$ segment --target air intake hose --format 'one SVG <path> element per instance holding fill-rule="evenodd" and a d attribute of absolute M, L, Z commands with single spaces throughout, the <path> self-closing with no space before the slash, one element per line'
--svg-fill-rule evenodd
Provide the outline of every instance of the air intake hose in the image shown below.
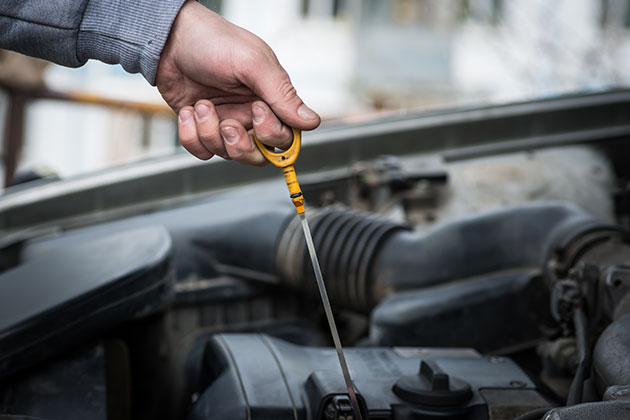
<path fill-rule="evenodd" d="M 385 297 L 397 292 L 422 288 L 451 281 L 507 270 L 526 268 L 544 269 L 553 255 L 574 243 L 575 239 L 594 231 L 615 231 L 614 227 L 594 219 L 579 208 L 569 203 L 551 202 L 540 202 L 507 208 L 449 223 L 418 233 L 403 225 L 384 220 L 373 215 L 337 207 L 326 208 L 311 216 L 311 226 L 323 273 L 333 302 L 360 311 L 368 311 Z M 292 220 L 280 237 L 276 254 L 276 269 L 287 285 L 316 293 L 315 282 L 298 221 Z"/>

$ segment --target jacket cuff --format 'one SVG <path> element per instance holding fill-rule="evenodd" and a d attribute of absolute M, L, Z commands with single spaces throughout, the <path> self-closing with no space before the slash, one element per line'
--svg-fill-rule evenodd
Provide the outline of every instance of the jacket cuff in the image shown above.
<path fill-rule="evenodd" d="M 126 71 L 132 73 L 141 73 L 151 85 L 155 85 L 155 78 L 161 52 L 165 44 L 175 17 L 186 0 L 90 0 L 85 10 L 79 31 L 77 45 L 77 57 L 81 62 L 91 58 L 111 64 L 121 64 Z"/>

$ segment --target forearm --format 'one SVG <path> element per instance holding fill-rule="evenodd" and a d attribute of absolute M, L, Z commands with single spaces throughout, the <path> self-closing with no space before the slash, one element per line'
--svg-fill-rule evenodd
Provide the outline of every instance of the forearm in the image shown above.
<path fill-rule="evenodd" d="M 1 0 L 0 5 L 0 47 L 52 61 L 65 66 L 76 67 L 83 65 L 88 59 L 95 59 L 112 64 L 121 64 L 125 70 L 132 73 L 141 72 L 149 82 L 153 84 L 159 58 L 174 19 L 185 0 Z"/>

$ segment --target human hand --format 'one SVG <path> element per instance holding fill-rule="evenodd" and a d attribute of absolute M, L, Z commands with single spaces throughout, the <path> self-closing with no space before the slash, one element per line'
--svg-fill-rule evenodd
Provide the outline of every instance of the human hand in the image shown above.
<path fill-rule="evenodd" d="M 191 1 L 185 3 L 176 18 L 161 56 L 155 80 L 159 91 L 170 107 L 178 113 L 178 131 L 181 145 L 199 159 L 206 160 L 214 155 L 252 165 L 264 165 L 267 161 L 258 150 L 251 137 L 253 130 L 260 141 L 270 146 L 287 149 L 292 141 L 292 134 L 287 125 L 303 130 L 312 130 L 320 124 L 320 117 L 303 103 L 297 95 L 286 71 L 282 68 L 270 47 L 255 35 L 227 21 L 198 3 Z"/>

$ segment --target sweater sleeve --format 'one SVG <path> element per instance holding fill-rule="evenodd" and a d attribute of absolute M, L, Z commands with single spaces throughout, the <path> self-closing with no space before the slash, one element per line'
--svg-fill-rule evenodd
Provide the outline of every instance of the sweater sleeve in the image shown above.
<path fill-rule="evenodd" d="M 65 66 L 76 67 L 83 65 L 88 59 L 95 59 L 111 64 L 121 64 L 126 71 L 133 73 L 140 72 L 153 85 L 161 52 L 167 39 L 172 24 L 185 0 L 1 0 L 0 5 L 0 47 L 48 60 Z"/>

